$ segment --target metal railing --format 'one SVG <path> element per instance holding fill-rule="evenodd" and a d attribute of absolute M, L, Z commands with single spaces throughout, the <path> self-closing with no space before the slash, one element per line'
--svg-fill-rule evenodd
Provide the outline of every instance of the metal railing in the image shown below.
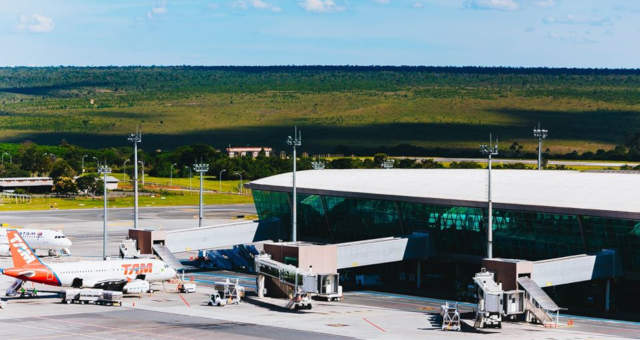
<path fill-rule="evenodd" d="M 32 197 L 31 199 L 31 195 L 25 194 L 21 194 L 4 192 L 0 192 L 0 201 L 3 203 L 12 203 L 16 204 L 23 203 L 31 203 Z"/>

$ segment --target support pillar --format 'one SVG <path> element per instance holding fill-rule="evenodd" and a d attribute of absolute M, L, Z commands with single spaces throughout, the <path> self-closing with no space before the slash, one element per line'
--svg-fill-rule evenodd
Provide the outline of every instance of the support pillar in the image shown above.
<path fill-rule="evenodd" d="M 419 290 L 421 287 L 421 260 L 419 260 L 417 261 L 416 278 L 416 286 Z"/>
<path fill-rule="evenodd" d="M 263 275 L 258 275 L 256 278 L 257 287 L 258 295 L 259 298 L 263 298 L 264 296 L 265 278 L 265 276 Z"/>
<path fill-rule="evenodd" d="M 606 313 L 610 312 L 610 301 L 611 283 L 611 279 L 607 279 L 606 281 L 605 294 L 605 311 Z"/>

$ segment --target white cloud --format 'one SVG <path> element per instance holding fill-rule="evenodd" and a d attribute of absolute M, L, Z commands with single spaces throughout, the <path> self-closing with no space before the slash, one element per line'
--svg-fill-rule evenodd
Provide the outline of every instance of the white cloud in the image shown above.
<path fill-rule="evenodd" d="M 50 32 L 54 29 L 55 25 L 53 19 L 39 14 L 34 14 L 30 16 L 25 15 L 21 15 L 17 28 L 22 31 L 27 31 L 39 33 L 45 33 Z"/>
<path fill-rule="evenodd" d="M 519 9 L 520 7 L 518 2 L 514 0 L 467 0 L 465 3 L 465 7 L 473 9 L 494 10 L 509 11 L 513 11 Z"/>
<path fill-rule="evenodd" d="M 551 32 L 547 34 L 547 38 L 564 42 L 576 43 L 583 44 L 588 44 L 594 43 L 598 42 L 590 37 L 590 32 L 586 32 L 582 33 L 574 31 L 568 32 Z"/>
<path fill-rule="evenodd" d="M 149 12 L 147 12 L 147 17 L 150 19 L 154 17 L 154 16 L 166 14 L 168 11 L 166 5 L 166 0 L 158 2 L 154 7 L 153 6 Z"/>
<path fill-rule="evenodd" d="M 534 2 L 535 5 L 541 7 L 548 8 L 553 7 L 556 5 L 556 1 L 554 0 L 539 0 Z"/>
<path fill-rule="evenodd" d="M 253 8 L 265 10 L 270 10 L 274 12 L 280 12 L 283 10 L 279 7 L 274 5 L 263 0 L 237 0 L 232 3 L 232 7 L 239 9 L 246 10 L 250 8 Z"/>
<path fill-rule="evenodd" d="M 341 11 L 345 9 L 343 6 L 339 6 L 332 0 L 304 0 L 298 3 L 306 10 L 310 12 L 322 13 L 333 12 Z"/>
<path fill-rule="evenodd" d="M 596 17 L 578 16 L 571 14 L 563 17 L 559 17 L 549 16 L 544 18 L 543 22 L 547 24 L 556 24 L 579 25 L 603 26 L 612 24 L 611 18 L 605 17 Z"/>
<path fill-rule="evenodd" d="M 237 0 L 233 2 L 231 6 L 234 8 L 245 10 L 248 9 L 248 5 L 246 1 L 242 0 Z"/>

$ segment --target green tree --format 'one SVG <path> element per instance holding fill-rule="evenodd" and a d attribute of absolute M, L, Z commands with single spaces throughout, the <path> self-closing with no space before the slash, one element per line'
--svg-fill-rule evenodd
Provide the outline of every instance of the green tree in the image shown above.
<path fill-rule="evenodd" d="M 68 177 L 73 178 L 76 174 L 73 168 L 69 164 L 66 160 L 62 159 L 57 159 L 53 164 L 51 168 L 49 175 L 54 181 L 62 177 Z"/>
<path fill-rule="evenodd" d="M 78 189 L 75 182 L 74 182 L 73 178 L 69 177 L 61 177 L 56 180 L 55 180 L 54 184 L 53 191 L 60 194 L 73 194 L 77 193 Z"/>
<path fill-rule="evenodd" d="M 100 194 L 103 190 L 102 181 L 98 179 L 98 176 L 94 174 L 87 174 L 77 178 L 76 183 L 78 190 L 84 192 L 88 194 Z"/>
<path fill-rule="evenodd" d="M 387 154 L 383 153 L 375 153 L 373 157 L 374 162 L 379 166 L 381 166 L 384 161 L 388 158 Z"/>

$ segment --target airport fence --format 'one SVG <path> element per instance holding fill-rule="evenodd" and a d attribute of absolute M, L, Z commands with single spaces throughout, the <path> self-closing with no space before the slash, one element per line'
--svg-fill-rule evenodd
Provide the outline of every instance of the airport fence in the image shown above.
<path fill-rule="evenodd" d="M 0 201 L 3 203 L 12 203 L 16 204 L 23 203 L 31 203 L 32 198 L 31 195 L 27 194 L 23 194 L 11 193 L 3 192 L 1 193 L 0 194 Z"/>

